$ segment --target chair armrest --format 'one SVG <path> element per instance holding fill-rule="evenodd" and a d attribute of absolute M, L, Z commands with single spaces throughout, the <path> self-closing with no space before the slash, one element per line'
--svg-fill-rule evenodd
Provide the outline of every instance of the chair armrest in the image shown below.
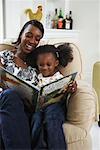
<path fill-rule="evenodd" d="M 91 127 L 93 122 L 95 121 L 96 115 L 97 102 L 97 98 L 94 92 L 94 89 L 84 82 L 82 81 L 78 81 L 77 84 L 78 82 L 78 87 L 77 91 L 73 94 L 69 101 L 67 111 L 67 119 L 68 123 L 74 125 L 87 131 L 88 132 Z"/>
<path fill-rule="evenodd" d="M 81 150 L 79 149 L 84 150 L 91 150 L 92 148 L 92 146 L 91 135 L 86 132 L 87 131 L 74 125 L 70 124 L 67 122 L 63 124 L 63 128 L 66 142 L 68 146 L 68 150 Z"/>
<path fill-rule="evenodd" d="M 86 130 L 83 129 L 72 124 L 70 124 L 67 122 L 63 124 L 63 129 L 65 137 L 66 142 L 69 144 L 75 142 L 79 142 L 77 141 L 84 140 L 87 136 L 87 134 Z"/>

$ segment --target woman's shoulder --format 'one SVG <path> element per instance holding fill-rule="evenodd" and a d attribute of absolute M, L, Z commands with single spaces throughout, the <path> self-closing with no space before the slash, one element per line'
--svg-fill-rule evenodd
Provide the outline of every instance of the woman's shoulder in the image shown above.
<path fill-rule="evenodd" d="M 11 59 L 12 61 L 14 57 L 14 53 L 13 52 L 6 49 L 6 50 L 1 51 L 0 54 L 0 61 L 2 65 L 4 65 L 8 63 L 9 63 L 9 60 L 11 63 Z"/>
<path fill-rule="evenodd" d="M 27 68 L 28 70 L 32 72 L 36 72 L 37 75 L 38 73 L 37 69 L 29 65 Z"/>
<path fill-rule="evenodd" d="M 3 56 L 7 56 L 5 57 L 10 56 L 14 56 L 14 52 L 6 49 L 0 52 L 0 57 Z"/>

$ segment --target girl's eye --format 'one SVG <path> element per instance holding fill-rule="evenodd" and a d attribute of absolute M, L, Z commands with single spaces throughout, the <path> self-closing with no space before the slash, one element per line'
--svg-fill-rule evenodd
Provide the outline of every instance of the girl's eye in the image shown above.
<path fill-rule="evenodd" d="M 42 67 L 44 65 L 40 64 L 39 63 L 39 67 Z"/>
<path fill-rule="evenodd" d="M 50 67 L 51 65 L 52 64 L 48 64 L 46 65 Z"/>

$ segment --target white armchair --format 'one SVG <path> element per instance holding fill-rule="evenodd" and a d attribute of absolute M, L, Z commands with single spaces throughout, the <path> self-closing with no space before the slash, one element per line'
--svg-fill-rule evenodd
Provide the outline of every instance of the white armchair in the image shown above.
<path fill-rule="evenodd" d="M 68 150 L 78 150 L 82 149 L 87 150 L 91 150 L 91 141 L 89 133 L 91 127 L 93 123 L 96 119 L 97 97 L 95 92 L 93 88 L 88 85 L 83 81 L 82 80 L 82 60 L 79 49 L 75 44 L 71 44 L 71 45 L 73 49 L 74 60 L 66 67 L 64 68 L 60 68 L 60 71 L 65 75 L 72 73 L 77 71 L 78 73 L 77 79 L 78 87 L 77 91 L 73 94 L 67 106 L 68 111 L 67 112 L 66 117 L 66 121 L 63 125 L 64 132 L 65 136 L 66 142 L 68 145 Z M 12 50 L 13 50 L 13 47 L 8 45 L 1 44 L 0 47 L 0 51 L 7 48 L 7 49 Z M 48 43 L 50 44 L 58 43 L 58 41 L 54 40 L 56 41 L 49 40 Z M 42 45 L 44 43 L 43 41 Z M 64 42 L 66 42 L 65 40 Z"/>

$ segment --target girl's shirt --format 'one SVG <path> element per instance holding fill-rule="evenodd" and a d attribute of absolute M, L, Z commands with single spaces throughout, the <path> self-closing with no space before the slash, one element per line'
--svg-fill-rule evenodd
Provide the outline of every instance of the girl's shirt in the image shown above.
<path fill-rule="evenodd" d="M 15 56 L 13 52 L 7 50 L 3 50 L 5 51 L 0 52 L 0 56 L 1 62 L 3 65 L 5 69 L 6 69 L 11 73 L 18 77 L 20 77 L 20 78 L 29 82 L 32 81 L 35 83 L 37 82 L 37 76 L 36 69 L 31 67 L 32 66 L 28 66 L 28 67 L 24 69 L 20 67 L 19 67 L 15 64 L 14 59 Z"/>
<path fill-rule="evenodd" d="M 63 77 L 63 76 L 60 72 L 56 72 L 53 76 L 47 77 L 42 77 L 44 76 L 40 73 L 38 76 L 38 81 L 39 79 L 38 86 L 40 87 L 50 83 L 59 79 Z"/>

